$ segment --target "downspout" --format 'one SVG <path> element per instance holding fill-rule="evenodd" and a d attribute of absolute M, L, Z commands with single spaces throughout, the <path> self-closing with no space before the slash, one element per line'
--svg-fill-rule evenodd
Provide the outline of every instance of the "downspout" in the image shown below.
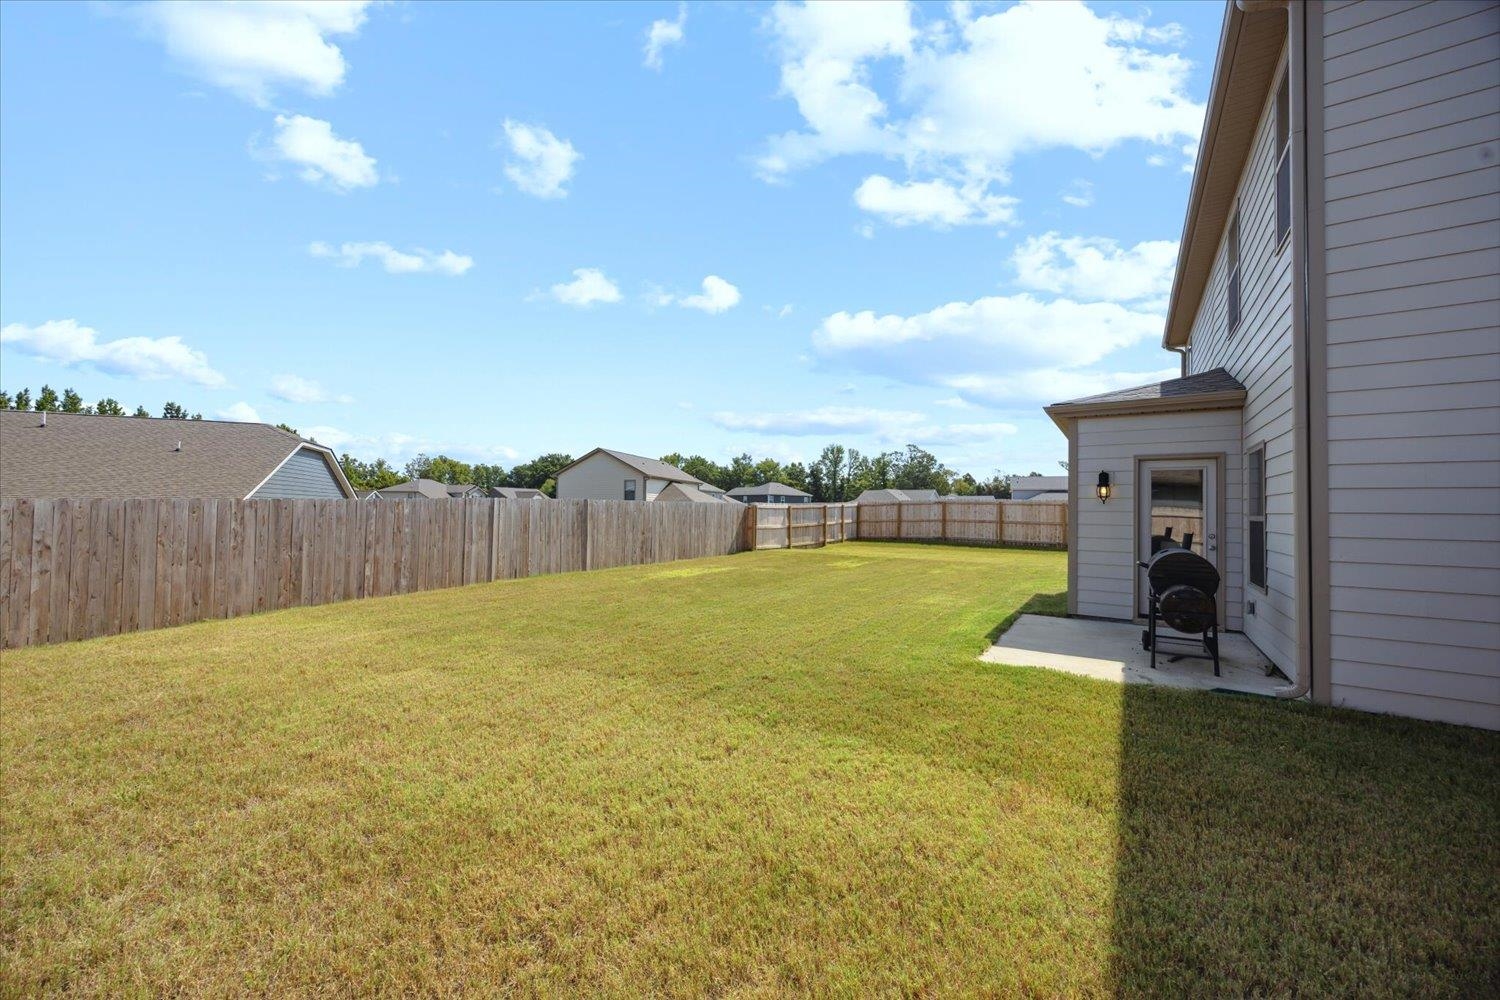
<path fill-rule="evenodd" d="M 1298 563 L 1295 574 L 1295 613 L 1297 678 L 1293 684 L 1275 692 L 1279 698 L 1302 699 L 1313 690 L 1312 568 L 1311 503 L 1312 392 L 1315 373 L 1308 346 L 1313 298 L 1309 277 L 1311 254 L 1309 217 L 1308 68 L 1309 59 L 1307 5 L 1293 1 L 1286 5 L 1288 20 L 1288 55 L 1292 206 L 1292 325 L 1294 446 L 1293 451 L 1293 531 Z"/>

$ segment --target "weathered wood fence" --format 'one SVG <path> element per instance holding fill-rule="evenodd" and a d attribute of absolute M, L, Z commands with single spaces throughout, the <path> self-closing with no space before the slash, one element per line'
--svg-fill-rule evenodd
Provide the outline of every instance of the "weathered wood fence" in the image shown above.
<path fill-rule="evenodd" d="M 1068 508 L 1066 503 L 1001 500 L 964 501 L 869 503 L 859 505 L 857 532 L 859 539 L 949 542 L 962 544 L 1057 548 L 1066 548 Z"/>
<path fill-rule="evenodd" d="M 768 549 L 816 547 L 857 538 L 858 507 L 852 503 L 830 504 L 804 503 L 800 504 L 757 504 L 749 509 L 746 532 L 754 549 Z"/>
<path fill-rule="evenodd" d="M 0 501 L 0 645 L 11 647 L 93 637 L 286 608 L 543 574 L 728 554 L 746 549 L 746 509 L 737 505 L 595 501 L 426 500 L 367 502 L 348 500 L 6 500 Z"/>

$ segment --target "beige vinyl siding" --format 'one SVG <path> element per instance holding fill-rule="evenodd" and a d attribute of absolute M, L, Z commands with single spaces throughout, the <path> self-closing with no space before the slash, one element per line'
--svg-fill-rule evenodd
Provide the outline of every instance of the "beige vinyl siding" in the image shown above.
<path fill-rule="evenodd" d="M 1220 570 L 1225 582 L 1225 625 L 1234 631 L 1243 628 L 1242 468 L 1237 459 L 1241 443 L 1240 411 L 1222 410 L 1078 419 L 1076 428 L 1077 452 L 1076 482 L 1081 490 L 1078 504 L 1076 578 L 1071 582 L 1076 591 L 1078 615 L 1129 620 L 1137 616 L 1133 603 L 1137 538 L 1135 465 L 1139 459 L 1225 454 L 1224 510 L 1226 524 L 1220 526 Z M 1110 473 L 1114 494 L 1106 504 L 1094 500 L 1091 487 L 1102 470 Z"/>
<path fill-rule="evenodd" d="M 1500 728 L 1500 113 L 1500 3 L 1431 3 L 1400 9 L 1361 4 L 1330 11 L 1324 22 L 1327 342 L 1331 696 L 1338 705 Z"/>
<path fill-rule="evenodd" d="M 652 478 L 646 480 L 645 492 L 642 499 L 649 500 L 655 500 L 661 492 L 669 483 L 665 480 Z"/>
<path fill-rule="evenodd" d="M 1240 216 L 1241 321 L 1231 337 L 1227 329 L 1227 243 L 1220 246 L 1190 334 L 1187 373 L 1192 375 L 1222 366 L 1246 386 L 1247 395 L 1241 419 L 1241 439 L 1225 447 L 1236 484 L 1244 477 L 1246 451 L 1258 444 L 1265 445 L 1267 564 L 1267 590 L 1246 586 L 1243 559 L 1233 563 L 1232 587 L 1255 604 L 1255 614 L 1243 616 L 1243 631 L 1288 677 L 1296 677 L 1295 579 L 1296 555 L 1293 521 L 1293 412 L 1291 337 L 1291 253 L 1289 244 L 1275 244 L 1275 174 L 1277 158 L 1274 91 L 1285 68 L 1285 58 L 1268 94 L 1238 193 Z M 1228 516 L 1237 552 L 1245 530 L 1243 510 L 1236 502 Z"/>
<path fill-rule="evenodd" d="M 637 499 L 645 499 L 642 474 L 601 451 L 558 475 L 556 493 L 558 499 L 600 499 L 619 500 L 624 498 L 624 484 L 627 479 L 633 479 L 637 485 Z"/>

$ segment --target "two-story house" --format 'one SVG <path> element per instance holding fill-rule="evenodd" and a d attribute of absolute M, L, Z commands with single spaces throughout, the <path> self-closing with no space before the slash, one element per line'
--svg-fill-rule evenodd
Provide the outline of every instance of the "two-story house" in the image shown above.
<path fill-rule="evenodd" d="M 1219 593 L 1221 624 L 1244 633 L 1290 681 L 1285 696 L 1500 729 L 1500 4 L 1472 0 L 1308 3 L 1244 0 L 1228 4 L 1162 343 L 1181 356 L 1181 379 L 1053 405 L 1046 410 L 1068 437 L 1071 476 L 1068 611 L 1075 615 L 1130 620 L 1142 615 L 1146 592 L 1137 564 L 1166 530 L 1215 563 L 1224 581 Z"/>

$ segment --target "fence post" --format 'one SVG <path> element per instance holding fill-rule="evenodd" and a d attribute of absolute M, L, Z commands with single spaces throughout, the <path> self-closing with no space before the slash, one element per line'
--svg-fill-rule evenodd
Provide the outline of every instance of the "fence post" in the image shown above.
<path fill-rule="evenodd" d="M 946 542 L 948 539 L 948 504 L 939 499 L 940 515 L 940 539 Z"/>
<path fill-rule="evenodd" d="M 895 540 L 903 540 L 903 530 L 902 517 L 903 505 L 899 500 L 896 504 L 897 508 L 896 523 Z"/>
<path fill-rule="evenodd" d="M 793 547 L 793 508 L 783 504 L 783 510 L 785 511 L 787 546 L 789 550 Z"/>
<path fill-rule="evenodd" d="M 996 532 L 996 541 L 997 545 L 1003 545 L 1005 541 L 1005 505 L 1006 501 L 1002 499 L 997 499 Z"/>
<path fill-rule="evenodd" d="M 746 523 L 746 536 L 748 540 L 747 549 L 752 552 L 758 550 L 758 508 L 753 504 L 747 504 Z"/>
<path fill-rule="evenodd" d="M 855 508 L 855 519 L 856 539 L 862 539 L 864 536 L 862 526 L 862 505 L 856 503 Z"/>

